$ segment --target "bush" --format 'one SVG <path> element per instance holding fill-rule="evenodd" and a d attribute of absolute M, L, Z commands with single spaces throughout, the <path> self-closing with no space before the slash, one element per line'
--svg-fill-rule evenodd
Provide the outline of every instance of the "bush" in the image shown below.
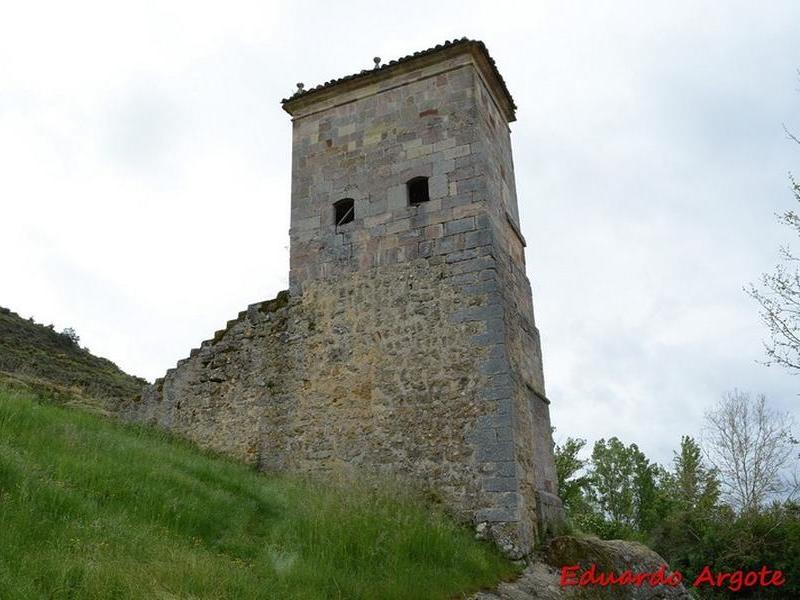
<path fill-rule="evenodd" d="M 77 347 L 79 344 L 80 338 L 76 331 L 72 327 L 67 327 L 59 334 L 69 340 L 71 344 Z"/>

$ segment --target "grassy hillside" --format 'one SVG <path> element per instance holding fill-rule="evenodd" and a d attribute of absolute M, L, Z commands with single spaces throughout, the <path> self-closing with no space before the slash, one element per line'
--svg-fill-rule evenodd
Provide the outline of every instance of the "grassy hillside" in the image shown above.
<path fill-rule="evenodd" d="M 127 374 L 109 360 L 95 356 L 83 349 L 69 337 L 48 327 L 23 318 L 7 309 L 0 307 L 0 382 L 18 387 L 27 387 L 58 399 L 91 399 L 102 403 L 131 398 L 139 394 L 145 381 Z"/>
<path fill-rule="evenodd" d="M 475 541 L 470 532 L 393 486 L 373 488 L 363 484 L 325 484 L 265 476 L 231 461 L 213 456 L 157 431 L 119 424 L 87 412 L 40 403 L 33 394 L 0 388 L 0 599 L 61 598 L 300 598 L 393 599 L 453 598 L 514 574 L 514 568 L 489 545 Z"/>

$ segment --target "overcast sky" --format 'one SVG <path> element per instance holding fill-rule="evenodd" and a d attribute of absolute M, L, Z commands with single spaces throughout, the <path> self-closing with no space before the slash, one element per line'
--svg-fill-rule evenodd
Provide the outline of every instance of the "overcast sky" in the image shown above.
<path fill-rule="evenodd" d="M 794 206 L 786 173 L 800 174 L 800 146 L 788 142 L 782 126 L 800 133 L 800 2 L 584 2 L 234 2 L 78 2 L 7 2 L 0 10 L 0 304 L 37 321 L 76 329 L 85 345 L 131 373 L 154 379 L 248 305 L 287 288 L 291 122 L 278 103 L 301 81 L 310 86 L 372 66 L 373 55 L 387 61 L 462 35 L 485 41 L 520 108 L 512 130 L 521 218 L 538 326 L 542 334 L 546 381 L 557 436 L 610 437 L 638 443 L 653 460 L 669 461 L 682 433 L 698 433 L 703 412 L 733 387 L 766 393 L 776 407 L 796 412 L 798 378 L 760 364 L 764 334 L 755 306 L 741 288 L 777 263 L 779 245 L 793 239 L 773 214 Z"/>

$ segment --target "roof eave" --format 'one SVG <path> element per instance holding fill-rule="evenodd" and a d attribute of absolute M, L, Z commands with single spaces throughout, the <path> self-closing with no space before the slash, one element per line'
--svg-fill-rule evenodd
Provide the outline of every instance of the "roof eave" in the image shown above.
<path fill-rule="evenodd" d="M 467 52 L 471 54 L 475 63 L 483 75 L 507 121 L 512 122 L 516 120 L 516 105 L 485 46 L 481 41 L 459 40 L 394 61 L 381 67 L 342 78 L 295 94 L 282 102 L 283 109 L 292 116 L 305 112 L 308 107 L 349 91 L 377 83 L 396 76 L 434 64 L 448 58 Z"/>

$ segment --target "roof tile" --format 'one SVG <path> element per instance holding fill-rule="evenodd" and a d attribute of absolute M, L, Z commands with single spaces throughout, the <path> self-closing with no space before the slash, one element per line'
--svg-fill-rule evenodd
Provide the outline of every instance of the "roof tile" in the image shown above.
<path fill-rule="evenodd" d="M 375 73 L 389 69 L 397 65 L 421 56 L 429 55 L 454 46 L 476 44 L 485 55 L 494 73 L 510 103 L 512 110 L 517 108 L 509 91 L 494 61 L 484 43 L 479 40 L 472 40 L 466 37 L 453 40 L 449 40 L 435 46 L 388 62 L 380 66 L 336 79 L 331 80 L 311 88 L 299 90 L 289 97 L 282 99 L 281 103 L 285 104 L 296 99 L 313 94 L 321 90 L 329 88 L 344 82 L 360 78 L 366 78 Z"/>

